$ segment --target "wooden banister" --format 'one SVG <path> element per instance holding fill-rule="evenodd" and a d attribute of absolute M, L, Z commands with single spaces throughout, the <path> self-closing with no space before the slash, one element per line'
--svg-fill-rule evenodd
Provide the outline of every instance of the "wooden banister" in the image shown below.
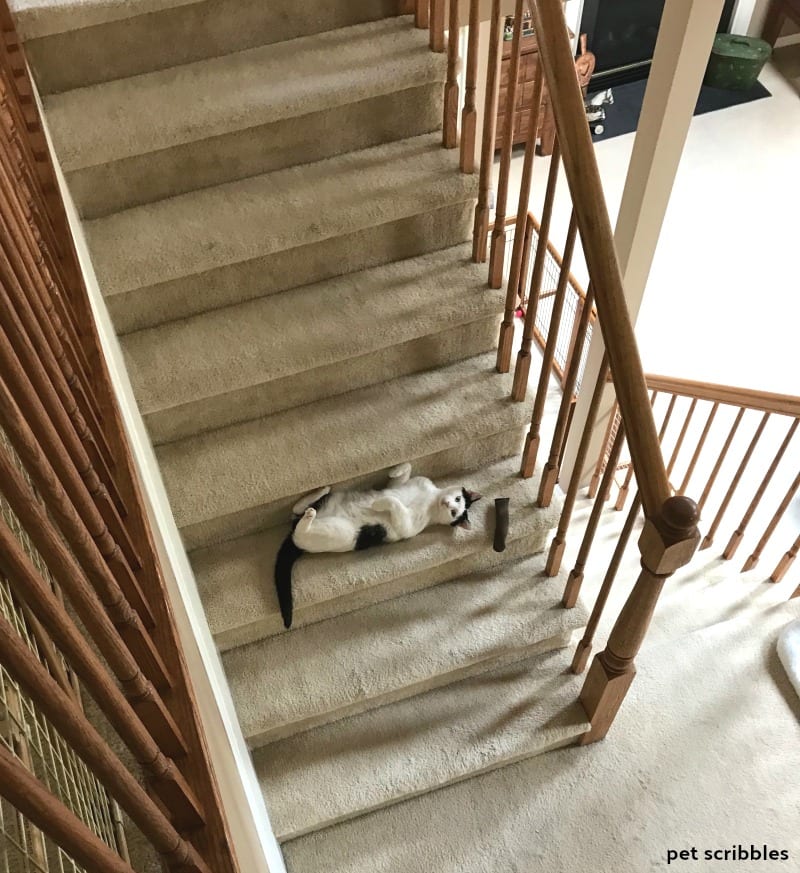
<path fill-rule="evenodd" d="M 564 164 L 592 285 L 596 295 L 596 306 L 620 405 L 629 437 L 630 452 L 635 469 L 642 471 L 641 495 L 646 516 L 656 518 L 671 494 L 653 420 L 649 407 L 647 387 L 635 337 L 625 299 L 612 230 L 576 73 L 572 50 L 560 0 L 538 0 L 531 5 L 534 25 L 539 35 L 539 55 L 544 68 Z"/>

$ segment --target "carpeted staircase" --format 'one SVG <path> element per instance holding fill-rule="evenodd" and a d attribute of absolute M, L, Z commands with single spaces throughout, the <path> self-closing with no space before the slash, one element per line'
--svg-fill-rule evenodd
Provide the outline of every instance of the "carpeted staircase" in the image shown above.
<path fill-rule="evenodd" d="M 409 17 L 395 17 L 396 0 L 311 0 L 304 4 L 255 0 L 16 1 L 59 158 L 82 216 L 97 275 L 121 339 L 131 377 L 193 567 L 279 839 L 292 839 L 575 740 L 586 728 L 561 648 L 585 619 L 583 608 L 560 609 L 560 585 L 542 575 L 541 553 L 558 508 L 535 508 L 537 481 L 518 478 L 519 451 L 532 405 L 509 402 L 510 378 L 495 374 L 493 353 L 504 292 L 486 288 L 486 269 L 469 261 L 476 178 L 458 173 L 456 153 L 440 148 L 444 55 L 433 54 Z M 383 484 L 387 468 L 403 460 L 441 482 L 465 483 L 483 493 L 471 531 L 436 529 L 404 543 L 353 555 L 307 556 L 295 569 L 295 627 L 284 632 L 273 591 L 272 564 L 296 497 L 325 484 Z M 512 522 L 507 551 L 492 551 L 493 496 L 511 496 Z"/>

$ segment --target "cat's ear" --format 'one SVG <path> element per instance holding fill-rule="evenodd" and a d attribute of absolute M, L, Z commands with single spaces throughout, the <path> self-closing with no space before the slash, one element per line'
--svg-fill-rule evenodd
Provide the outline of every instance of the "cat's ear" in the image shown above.
<path fill-rule="evenodd" d="M 482 495 L 479 493 L 474 491 L 470 491 L 462 487 L 462 492 L 467 508 L 468 508 L 474 503 L 481 499 Z"/>

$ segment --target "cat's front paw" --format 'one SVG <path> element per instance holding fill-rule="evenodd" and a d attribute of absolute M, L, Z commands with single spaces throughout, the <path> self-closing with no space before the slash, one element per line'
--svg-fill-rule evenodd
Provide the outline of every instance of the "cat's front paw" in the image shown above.
<path fill-rule="evenodd" d="M 306 509 L 303 515 L 303 518 L 310 522 L 316 517 L 316 509 L 310 507 Z"/>

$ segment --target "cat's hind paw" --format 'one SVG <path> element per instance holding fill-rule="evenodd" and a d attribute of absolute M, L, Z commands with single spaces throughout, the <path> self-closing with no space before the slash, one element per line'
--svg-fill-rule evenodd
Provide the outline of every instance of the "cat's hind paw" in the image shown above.
<path fill-rule="evenodd" d="M 404 482 L 409 479 L 411 472 L 411 463 L 406 462 L 391 469 L 388 474 L 390 479 L 400 479 Z"/>

